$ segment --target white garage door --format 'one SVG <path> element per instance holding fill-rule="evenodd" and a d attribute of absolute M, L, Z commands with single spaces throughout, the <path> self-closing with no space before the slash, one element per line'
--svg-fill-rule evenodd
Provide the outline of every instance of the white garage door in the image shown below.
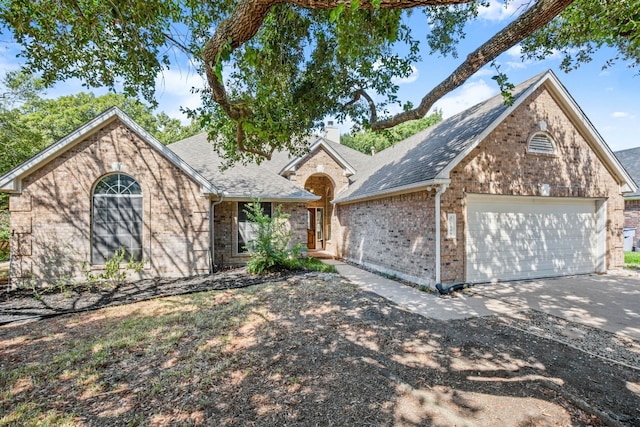
<path fill-rule="evenodd" d="M 602 235 L 603 221 L 599 221 L 595 201 L 582 199 L 555 199 L 544 197 L 525 197 L 469 195 L 467 212 L 466 275 L 468 282 L 482 282 L 558 276 L 563 275 L 590 273 L 600 269 L 598 263 L 602 245 L 598 242 Z"/>

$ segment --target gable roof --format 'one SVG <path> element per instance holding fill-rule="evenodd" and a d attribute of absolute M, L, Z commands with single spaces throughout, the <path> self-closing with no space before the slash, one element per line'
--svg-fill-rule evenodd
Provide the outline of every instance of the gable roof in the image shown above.
<path fill-rule="evenodd" d="M 119 120 L 148 144 L 197 183 L 200 185 L 203 194 L 220 195 L 220 190 L 196 171 L 187 163 L 146 131 L 117 107 L 112 107 L 34 156 L 4 175 L 0 177 L 0 192 L 21 192 L 21 180 L 38 168 L 52 160 L 81 142 L 89 135 L 112 121 Z"/>
<path fill-rule="evenodd" d="M 369 156 L 335 142 L 333 142 L 323 137 L 317 137 L 316 141 L 311 144 L 306 155 L 300 156 L 293 159 L 280 170 L 278 174 L 283 175 L 295 171 L 298 165 L 313 155 L 316 150 L 323 149 L 350 175 L 355 174 L 359 168 L 363 167 L 369 161 Z"/>
<path fill-rule="evenodd" d="M 636 183 L 640 182 L 640 147 L 638 147 L 615 152 L 615 155 Z M 625 194 L 625 199 L 640 199 L 640 190 L 636 189 L 636 191 Z"/>
<path fill-rule="evenodd" d="M 517 108 L 538 88 L 543 85 L 548 88 L 582 133 L 589 136 L 593 148 L 621 184 L 626 186 L 623 191 L 635 190 L 635 184 L 582 111 L 552 71 L 548 70 L 519 84 L 511 91 L 515 102 L 510 106 L 505 105 L 502 95 L 498 95 L 474 106 L 443 121 L 382 151 L 371 158 L 367 165 L 352 178 L 352 184 L 335 198 L 334 203 L 345 203 L 403 192 L 414 191 L 432 186 L 449 182 L 449 173 L 491 132 L 510 114 Z"/>
<path fill-rule="evenodd" d="M 225 170 L 219 170 L 225 161 L 218 155 L 209 141 L 207 133 L 201 133 L 166 146 L 207 179 L 216 183 L 217 187 L 223 191 L 225 199 L 242 200 L 247 200 L 258 197 L 266 201 L 308 201 L 320 199 L 318 197 L 297 186 L 292 182 L 278 174 L 275 170 L 281 169 L 284 162 L 289 162 L 288 153 L 272 157 L 273 162 L 264 160 L 260 165 L 252 164 L 243 165 L 237 164 Z"/>

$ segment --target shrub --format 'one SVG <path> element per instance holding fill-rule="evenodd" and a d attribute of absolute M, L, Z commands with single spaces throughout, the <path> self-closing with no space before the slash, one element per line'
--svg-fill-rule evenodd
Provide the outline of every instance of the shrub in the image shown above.
<path fill-rule="evenodd" d="M 289 269 L 291 260 L 297 258 L 300 252 L 300 246 L 298 245 L 292 249 L 288 249 L 292 234 L 288 229 L 286 221 L 290 216 L 282 212 L 282 205 L 277 206 L 271 217 L 264 213 L 261 207 L 260 200 L 254 200 L 245 211 L 248 219 L 252 224 L 255 238 L 249 241 L 247 248 L 251 256 L 247 266 L 249 272 L 253 274 L 261 274 L 265 272 Z"/>
<path fill-rule="evenodd" d="M 96 285 L 116 287 L 122 284 L 127 278 L 129 271 L 132 271 L 138 274 L 144 267 L 144 260 L 138 262 L 134 261 L 132 254 L 127 264 L 123 265 L 125 254 L 125 249 L 121 248 L 120 250 L 116 250 L 113 257 L 107 260 L 105 266 L 104 270 L 94 274 L 88 266 L 86 262 L 83 263 L 83 268 L 87 281 L 91 285 Z"/>

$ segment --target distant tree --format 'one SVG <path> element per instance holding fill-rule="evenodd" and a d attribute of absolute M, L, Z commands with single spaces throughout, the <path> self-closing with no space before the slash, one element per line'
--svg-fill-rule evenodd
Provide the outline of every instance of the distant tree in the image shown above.
<path fill-rule="evenodd" d="M 0 3 L 0 31 L 13 36 L 29 69 L 39 72 L 48 83 L 77 77 L 90 86 L 122 87 L 125 93 L 140 95 L 152 102 L 158 75 L 168 68 L 180 67 L 185 59 L 193 62 L 207 79 L 208 87 L 202 91 L 203 106 L 192 113 L 204 123 L 215 146 L 232 161 L 257 160 L 279 150 L 299 151 L 305 147 L 306 136 L 318 128 L 326 117 L 350 118 L 364 127 L 380 131 L 425 116 L 437 100 L 461 85 L 477 71 L 554 19 L 575 0 L 530 0 L 503 29 L 476 44 L 477 48 L 464 57 L 450 75 L 425 92 L 418 105 L 399 99 L 397 80 L 411 75 L 414 66 L 426 56 L 457 55 L 457 42 L 465 37 L 465 24 L 478 18 L 480 10 L 496 3 L 488 0 L 150 0 L 73 1 L 45 0 L 34 1 L 5 0 Z M 409 24 L 409 15 L 427 33 L 426 38 L 418 37 Z M 616 0 L 638 10 L 637 0 Z M 591 0 L 608 5 L 616 1 Z"/>
<path fill-rule="evenodd" d="M 341 135 L 341 143 L 354 149 L 370 155 L 373 150 L 377 153 L 393 145 L 398 142 L 423 130 L 430 126 L 439 123 L 442 119 L 442 113 L 438 109 L 437 111 L 421 119 L 405 122 L 390 129 L 379 131 L 363 131 L 348 135 Z"/>
<path fill-rule="evenodd" d="M 117 106 L 160 141 L 165 144 L 191 136 L 201 131 L 196 122 L 184 127 L 179 119 L 173 119 L 163 112 L 154 114 L 152 109 L 138 101 L 120 94 L 108 94 L 100 96 L 84 92 L 72 95 L 68 95 L 53 99 L 44 97 L 44 87 L 39 79 L 17 72 L 12 72 L 7 74 L 2 82 L 6 91 L 0 101 L 0 150 L 3 154 L 0 158 L 0 174 L 5 173 L 54 142 L 58 140 L 112 106 Z"/>

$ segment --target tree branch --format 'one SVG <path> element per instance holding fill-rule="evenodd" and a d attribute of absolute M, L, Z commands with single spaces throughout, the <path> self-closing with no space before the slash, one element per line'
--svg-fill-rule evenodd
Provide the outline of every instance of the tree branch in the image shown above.
<path fill-rule="evenodd" d="M 538 0 L 535 4 L 521 15 L 514 21 L 473 52 L 469 54 L 464 62 L 449 76 L 424 96 L 418 107 L 398 114 L 388 119 L 376 122 L 371 120 L 371 127 L 374 131 L 390 128 L 407 121 L 421 118 L 425 116 L 437 100 L 462 85 L 470 77 L 481 68 L 534 32 L 548 23 L 575 0 Z"/>
<path fill-rule="evenodd" d="M 452 74 L 424 96 L 419 106 L 414 109 L 400 113 L 386 120 L 378 121 L 373 101 L 364 91 L 355 93 L 353 98 L 362 96 L 368 101 L 371 113 L 370 121 L 372 129 L 377 130 L 389 128 L 406 121 L 417 119 L 425 116 L 436 101 L 462 84 L 483 66 L 549 22 L 570 4 L 574 0 L 539 0 L 514 21 L 472 53 L 468 55 L 466 59 Z M 242 0 L 229 17 L 219 24 L 214 34 L 206 43 L 203 54 L 207 78 L 214 99 L 231 119 L 238 121 L 250 117 L 251 113 L 250 107 L 244 102 L 236 102 L 229 99 L 222 80 L 216 72 L 216 68 L 222 60 L 222 54 L 229 54 L 252 38 L 259 30 L 271 8 L 279 4 L 287 3 L 310 9 L 319 10 L 333 9 L 346 0 Z M 379 9 L 407 9 L 422 6 L 442 6 L 469 3 L 474 0 L 380 0 Z M 271 153 L 265 153 L 244 146 L 244 132 L 240 123 L 238 129 L 238 149 L 270 158 Z M 374 9 L 371 0 L 360 0 L 359 9 Z"/>
<path fill-rule="evenodd" d="M 266 160 L 270 160 L 275 148 L 273 148 L 269 151 L 265 151 L 256 149 L 249 147 L 245 147 L 244 143 L 245 135 L 244 129 L 241 121 L 237 121 L 237 138 L 238 149 L 241 151 L 251 153 L 262 157 L 266 159 Z"/>
<path fill-rule="evenodd" d="M 207 42 L 203 51 L 203 58 L 208 83 L 212 90 L 212 97 L 232 120 L 240 120 L 251 116 L 251 111 L 245 103 L 238 103 L 229 99 L 223 82 L 216 73 L 216 67 L 221 60 L 221 56 L 224 52 L 231 53 L 249 40 L 258 32 L 271 8 L 279 4 L 288 3 L 313 10 L 325 10 L 337 8 L 345 0 L 242 0 L 230 16 L 219 24 L 214 34 Z M 379 9 L 405 9 L 422 6 L 435 5 L 448 5 L 469 3 L 474 0 L 380 0 Z M 374 9 L 371 0 L 365 0 L 360 3 L 359 7 L 363 9 Z M 242 148 L 239 140 L 238 148 Z"/>
<path fill-rule="evenodd" d="M 342 106 L 343 110 L 359 101 L 361 97 L 365 98 L 369 106 L 370 112 L 370 117 L 372 122 L 377 122 L 377 112 L 376 108 L 375 103 L 368 93 L 363 89 L 359 89 L 354 92 L 353 98 L 348 102 Z"/>

